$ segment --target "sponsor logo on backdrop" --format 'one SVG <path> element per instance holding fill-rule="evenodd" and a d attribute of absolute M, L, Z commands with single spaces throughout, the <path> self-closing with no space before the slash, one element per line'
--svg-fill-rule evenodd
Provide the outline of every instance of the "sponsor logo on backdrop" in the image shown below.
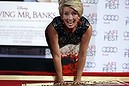
<path fill-rule="evenodd" d="M 94 69 L 96 67 L 96 63 L 94 62 L 86 62 L 85 64 L 84 71 L 89 71 L 89 69 Z"/>
<path fill-rule="evenodd" d="M 117 53 L 118 49 L 117 47 L 104 46 L 102 49 L 102 52 L 105 53 Z"/>
<path fill-rule="evenodd" d="M 116 72 L 117 66 L 116 67 L 116 62 L 108 62 L 106 65 L 105 63 L 103 69 L 102 67 L 103 72 Z"/>
<path fill-rule="evenodd" d="M 125 69 L 129 69 L 129 63 L 123 63 L 122 68 Z"/>
<path fill-rule="evenodd" d="M 3 54 L 9 54 L 9 49 L 8 48 L 0 47 L 0 52 L 1 56 Z"/>
<path fill-rule="evenodd" d="M 96 67 L 96 63 L 94 62 L 86 62 L 85 67 L 86 68 L 95 68 Z"/>
<path fill-rule="evenodd" d="M 105 32 L 104 39 L 104 41 L 117 41 L 118 35 L 118 31 L 116 30 L 110 30 L 109 32 Z"/>
<path fill-rule="evenodd" d="M 106 0 L 105 7 L 107 9 L 119 9 L 119 0 Z"/>
<path fill-rule="evenodd" d="M 124 57 L 129 58 L 129 49 L 125 49 L 124 56 Z"/>
<path fill-rule="evenodd" d="M 106 24 L 110 24 L 112 22 L 118 21 L 119 19 L 119 15 L 115 15 L 111 14 L 113 15 L 109 14 L 105 14 L 103 17 L 104 23 Z"/>
<path fill-rule="evenodd" d="M 125 0 L 125 8 L 128 9 L 129 9 L 129 0 Z"/>
<path fill-rule="evenodd" d="M 98 4 L 99 0 L 83 0 L 83 3 L 86 4 Z"/>
<path fill-rule="evenodd" d="M 125 41 L 129 41 L 129 31 L 125 31 L 123 34 L 124 38 Z"/>
<path fill-rule="evenodd" d="M 103 18 L 105 21 L 118 21 L 119 20 L 119 16 L 117 15 L 104 15 Z"/>
<path fill-rule="evenodd" d="M 87 56 L 95 56 L 96 54 L 96 45 L 91 45 L 89 46 L 88 47 L 87 52 Z"/>
<path fill-rule="evenodd" d="M 125 25 L 129 25 L 129 17 L 125 17 L 127 18 L 125 21 Z"/>
<path fill-rule="evenodd" d="M 97 24 L 97 13 L 91 13 L 87 15 L 84 15 L 89 21 L 92 25 L 95 24 Z"/>
<path fill-rule="evenodd" d="M 97 30 L 92 30 L 92 36 L 96 36 L 97 34 Z"/>
<path fill-rule="evenodd" d="M 45 58 L 52 58 L 52 56 L 49 48 L 46 48 L 45 51 Z"/>

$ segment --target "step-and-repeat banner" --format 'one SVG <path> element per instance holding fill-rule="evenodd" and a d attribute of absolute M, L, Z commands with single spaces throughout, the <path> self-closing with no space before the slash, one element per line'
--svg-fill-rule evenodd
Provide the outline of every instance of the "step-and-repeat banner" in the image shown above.
<path fill-rule="evenodd" d="M 83 72 L 129 72 L 129 0 L 83 0 L 84 10 L 83 16 L 85 16 L 89 21 L 92 25 L 93 29 L 92 33 L 92 37 L 87 51 L 87 57 L 86 64 Z M 58 10 L 58 4 L 55 0 L 52 2 L 43 2 L 43 0 L 39 0 L 39 2 L 25 2 L 27 1 L 21 2 L 0 2 L 0 46 L 1 44 L 0 51 L 0 57 L 17 57 L 41 58 L 52 58 L 50 52 L 49 48 L 47 47 L 47 43 L 46 43 L 44 31 L 47 25 L 51 22 L 53 18 L 59 15 Z M 28 46 L 35 47 L 33 48 L 25 48 Z M 19 48 L 15 47 L 17 46 L 22 46 Z M 6 47 L 4 46 L 12 46 L 10 47 Z M 44 47 L 43 49 L 41 48 Z"/>

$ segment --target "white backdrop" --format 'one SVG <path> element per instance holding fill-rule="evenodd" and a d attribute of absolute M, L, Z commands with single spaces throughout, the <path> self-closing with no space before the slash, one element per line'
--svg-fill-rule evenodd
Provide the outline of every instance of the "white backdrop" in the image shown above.
<path fill-rule="evenodd" d="M 84 73 L 85 71 L 94 72 L 129 72 L 129 0 L 83 0 L 84 10 L 83 16 L 84 16 L 89 20 L 93 27 L 92 37 L 87 52 L 87 57 L 86 64 L 84 69 Z M 44 31 L 46 27 L 51 21 L 55 16 L 59 15 L 58 12 L 58 4 L 56 3 L 52 3 L 26 2 L 0 2 L 0 41 L 0 45 L 18 45 L 39 46 L 47 46 L 47 44 L 44 35 Z M 51 58 L 51 56 L 49 50 L 46 50 L 46 56 L 47 58 Z"/>
<path fill-rule="evenodd" d="M 84 4 L 84 7 L 85 11 L 84 15 L 88 16 L 88 18 L 93 26 L 93 30 L 92 41 L 90 44 L 88 52 L 89 52 L 89 55 L 87 57 L 87 63 L 86 67 L 84 71 L 89 71 L 108 72 L 129 72 L 129 22 L 129 14 L 128 16 L 129 10 L 129 0 L 83 0 Z"/>

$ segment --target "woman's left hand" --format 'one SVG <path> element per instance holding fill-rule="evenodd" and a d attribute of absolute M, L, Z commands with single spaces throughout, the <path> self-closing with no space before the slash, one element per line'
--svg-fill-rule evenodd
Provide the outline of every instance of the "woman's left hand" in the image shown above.
<path fill-rule="evenodd" d="M 80 85 L 81 84 L 81 80 L 75 79 L 77 80 L 73 81 L 73 85 Z"/>

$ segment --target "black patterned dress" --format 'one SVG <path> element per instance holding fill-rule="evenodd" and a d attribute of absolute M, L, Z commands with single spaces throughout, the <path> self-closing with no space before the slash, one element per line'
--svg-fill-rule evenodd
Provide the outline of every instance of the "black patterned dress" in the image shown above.
<path fill-rule="evenodd" d="M 88 21 L 85 17 L 81 17 L 81 21 L 74 32 L 72 33 L 70 33 L 66 32 L 66 31 L 63 27 L 62 21 L 60 16 L 58 16 L 54 18 L 52 22 L 53 25 L 58 34 L 58 41 L 60 49 L 62 61 L 62 65 L 63 73 L 76 73 L 77 64 L 78 60 L 78 55 L 80 43 L 82 36 L 86 31 L 88 29 L 89 25 L 90 25 Z"/>

